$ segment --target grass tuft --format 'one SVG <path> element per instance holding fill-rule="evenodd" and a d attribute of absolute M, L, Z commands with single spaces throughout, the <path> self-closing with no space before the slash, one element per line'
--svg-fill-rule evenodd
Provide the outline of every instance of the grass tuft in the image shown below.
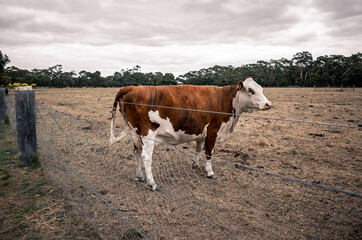
<path fill-rule="evenodd" d="M 10 124 L 9 117 L 8 115 L 5 115 L 5 122 L 3 122 L 7 125 L 9 125 Z"/>
<path fill-rule="evenodd" d="M 8 170 L 6 169 L 0 168 L 0 180 L 3 181 L 4 181 L 10 178 L 11 176 Z"/>
<path fill-rule="evenodd" d="M 34 155 L 32 158 L 31 165 L 29 167 L 30 170 L 38 169 L 41 168 L 41 163 L 39 157 L 39 155 Z"/>
<path fill-rule="evenodd" d="M 142 237 L 140 233 L 135 229 L 134 228 L 130 228 L 126 230 L 125 230 L 123 234 L 123 235 L 119 238 L 123 240 L 134 239 L 142 239 Z"/>

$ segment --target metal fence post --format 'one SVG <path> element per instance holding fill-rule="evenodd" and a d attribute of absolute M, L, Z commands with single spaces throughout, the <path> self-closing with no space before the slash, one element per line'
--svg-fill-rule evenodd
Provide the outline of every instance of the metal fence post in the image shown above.
<path fill-rule="evenodd" d="M 36 127 L 35 114 L 35 95 L 33 90 L 16 90 L 15 93 L 16 122 L 17 130 L 18 149 L 19 155 L 20 166 L 27 166 L 31 164 L 33 159 L 37 154 L 37 147 L 36 132 L 35 125 Z"/>
<path fill-rule="evenodd" d="M 0 88 L 0 124 L 6 123 L 5 122 L 6 110 L 5 93 L 5 88 Z"/>

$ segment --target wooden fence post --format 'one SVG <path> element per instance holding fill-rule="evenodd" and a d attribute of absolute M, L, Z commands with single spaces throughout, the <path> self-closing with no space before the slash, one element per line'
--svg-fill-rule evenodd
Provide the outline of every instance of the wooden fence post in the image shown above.
<path fill-rule="evenodd" d="M 18 149 L 19 155 L 20 166 L 29 166 L 32 162 L 33 158 L 37 155 L 37 147 L 36 132 L 35 125 L 36 127 L 35 114 L 35 95 L 33 90 L 16 90 L 15 93 L 16 122 L 17 130 Z"/>
<path fill-rule="evenodd" d="M 5 88 L 0 88 L 0 124 L 6 123 L 5 122 L 6 110 L 5 93 Z"/>

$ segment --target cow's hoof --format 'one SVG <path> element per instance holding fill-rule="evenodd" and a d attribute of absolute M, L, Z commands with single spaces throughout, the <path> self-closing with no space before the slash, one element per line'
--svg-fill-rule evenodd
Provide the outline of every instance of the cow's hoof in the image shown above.
<path fill-rule="evenodd" d="M 207 175 L 207 178 L 210 179 L 214 179 L 215 177 L 215 175 L 213 174 L 211 175 Z"/>
<path fill-rule="evenodd" d="M 146 182 L 146 179 L 143 177 L 136 177 L 136 180 L 140 182 Z"/>
<path fill-rule="evenodd" d="M 152 184 L 154 185 L 148 185 L 153 192 L 154 192 L 158 189 L 156 184 Z"/>
<path fill-rule="evenodd" d="M 193 163 L 192 162 L 192 167 L 191 165 L 192 169 L 198 169 L 199 168 L 199 164 Z"/>
<path fill-rule="evenodd" d="M 157 184 L 153 181 L 149 181 L 151 182 L 147 182 L 147 186 L 153 191 L 156 191 L 157 187 Z"/>

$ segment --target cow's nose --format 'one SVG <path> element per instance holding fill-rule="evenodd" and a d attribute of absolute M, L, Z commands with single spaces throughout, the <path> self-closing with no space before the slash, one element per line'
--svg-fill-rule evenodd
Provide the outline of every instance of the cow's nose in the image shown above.
<path fill-rule="evenodd" d="M 270 109 L 272 105 L 272 103 L 271 102 L 267 102 L 265 105 L 265 109 Z"/>

